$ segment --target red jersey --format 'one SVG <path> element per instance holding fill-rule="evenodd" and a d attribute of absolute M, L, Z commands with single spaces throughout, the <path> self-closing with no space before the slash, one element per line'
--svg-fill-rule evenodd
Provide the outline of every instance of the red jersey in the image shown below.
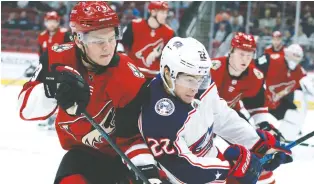
<path fill-rule="evenodd" d="M 20 106 L 20 115 L 22 119 L 27 120 L 45 119 L 53 113 L 57 107 L 59 109 L 56 120 L 55 125 L 61 146 L 66 150 L 76 147 L 87 148 L 92 148 L 108 155 L 117 155 L 111 147 L 100 134 L 88 121 L 83 115 L 79 116 L 70 116 L 61 109 L 56 106 L 56 100 L 51 98 L 46 98 L 42 85 L 42 78 L 45 72 L 47 72 L 52 64 L 59 63 L 69 66 L 75 69 L 79 72 L 92 88 L 93 92 L 86 110 L 93 117 L 95 121 L 99 123 L 106 133 L 108 133 L 116 144 L 132 158 L 144 153 L 150 155 L 149 151 L 140 134 L 137 124 L 140 111 L 143 87 L 146 81 L 143 74 L 131 63 L 131 59 L 127 56 L 123 54 L 115 54 L 108 67 L 104 67 L 103 71 L 95 73 L 86 70 L 82 64 L 81 57 L 75 44 L 71 43 L 55 46 L 48 50 L 48 52 L 41 56 L 41 70 L 35 71 L 35 77 L 29 82 L 25 84 L 19 96 Z M 136 144 L 140 146 L 131 147 Z M 36 108 L 35 110 L 30 108 Z"/>
<path fill-rule="evenodd" d="M 251 113 L 251 115 L 259 113 L 263 113 L 268 112 L 268 108 L 264 106 L 264 98 L 263 77 L 263 73 L 256 68 L 252 63 L 240 76 L 236 77 L 230 75 L 228 69 L 229 57 L 221 57 L 212 59 L 213 67 L 212 65 L 211 74 L 213 79 L 217 86 L 218 92 L 219 92 L 219 96 L 225 100 L 229 106 L 237 111 L 239 111 L 241 107 L 239 101 L 242 100 L 246 109 Z"/>
<path fill-rule="evenodd" d="M 169 26 L 165 25 L 161 25 L 159 28 L 155 29 L 150 28 L 146 20 L 142 19 L 134 19 L 128 26 L 123 36 L 122 43 L 128 52 L 129 57 L 133 59 L 135 63 L 139 68 L 142 73 L 146 76 L 144 77 L 152 78 L 159 73 L 160 63 L 160 59 L 162 51 L 164 47 L 170 39 L 174 36 L 174 32 Z"/>
<path fill-rule="evenodd" d="M 55 34 L 51 36 L 48 31 L 49 30 L 46 30 L 39 34 L 38 39 L 39 51 L 39 55 L 43 54 L 42 53 L 47 51 L 47 49 L 55 45 L 57 45 L 69 42 L 71 41 L 71 35 L 67 30 L 66 28 L 58 28 Z"/>
<path fill-rule="evenodd" d="M 301 86 L 299 82 L 306 74 L 305 70 L 299 65 L 293 70 L 289 69 L 284 57 L 281 57 L 277 59 L 273 59 L 268 55 L 264 55 L 258 59 L 255 64 L 265 75 L 266 85 L 267 89 L 265 94 L 266 98 L 266 103 L 268 107 L 272 109 L 276 109 L 279 105 L 282 98 L 293 92 Z"/>
<path fill-rule="evenodd" d="M 266 47 L 264 51 L 264 54 L 268 54 L 272 59 L 278 59 L 280 57 L 284 57 L 284 46 L 282 46 L 280 50 L 276 51 L 275 50 L 273 46 L 271 45 L 267 47 Z"/>

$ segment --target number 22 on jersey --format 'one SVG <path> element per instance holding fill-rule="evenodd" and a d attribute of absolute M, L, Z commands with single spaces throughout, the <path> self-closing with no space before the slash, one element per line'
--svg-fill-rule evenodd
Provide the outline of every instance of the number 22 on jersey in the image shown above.
<path fill-rule="evenodd" d="M 160 156 L 164 154 L 175 154 L 176 152 L 172 146 L 170 144 L 170 140 L 165 138 L 160 139 L 158 140 L 151 138 L 147 138 L 147 142 L 154 156 L 156 157 Z"/>

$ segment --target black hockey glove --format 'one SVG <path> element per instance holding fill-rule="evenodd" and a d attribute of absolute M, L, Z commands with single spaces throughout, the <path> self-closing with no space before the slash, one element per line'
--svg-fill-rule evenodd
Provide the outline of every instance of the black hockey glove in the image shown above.
<path fill-rule="evenodd" d="M 52 72 L 45 76 L 44 87 L 45 85 L 45 93 L 48 98 L 54 98 L 57 100 L 57 104 L 68 114 L 72 116 L 80 115 L 87 106 L 89 102 L 90 96 L 90 89 L 88 84 L 78 72 L 74 69 L 68 66 L 60 65 L 54 65 L 50 68 Z"/>
<path fill-rule="evenodd" d="M 146 176 L 151 184 L 171 184 L 167 179 L 167 178 L 164 172 L 158 169 L 155 165 L 151 164 L 150 165 L 140 166 L 138 166 L 139 170 Z M 143 184 L 143 182 L 140 178 L 136 176 L 133 180 L 133 183 L 136 184 Z"/>
<path fill-rule="evenodd" d="M 259 129 L 266 131 L 270 133 L 275 137 L 277 141 L 284 142 L 286 141 L 284 137 L 280 131 L 271 124 L 269 122 L 265 121 L 263 122 L 262 122 L 257 125 Z"/>

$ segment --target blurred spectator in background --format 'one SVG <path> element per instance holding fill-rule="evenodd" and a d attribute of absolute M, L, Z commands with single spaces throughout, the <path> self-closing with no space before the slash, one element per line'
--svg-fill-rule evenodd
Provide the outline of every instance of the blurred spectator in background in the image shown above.
<path fill-rule="evenodd" d="M 275 28 L 275 19 L 271 17 L 271 9 L 267 8 L 269 9 L 265 9 L 264 15 L 265 17 L 259 20 L 259 27 L 262 29 L 268 27 L 270 27 L 272 29 L 274 26 Z"/>
<path fill-rule="evenodd" d="M 17 22 L 19 29 L 23 30 L 27 30 L 31 28 L 31 26 L 32 26 L 30 21 L 29 20 L 27 16 L 27 12 L 26 11 L 22 11 L 20 14 L 20 17 Z"/>
<path fill-rule="evenodd" d="M 60 24 L 61 26 L 64 25 L 65 19 L 64 21 L 64 16 L 65 16 L 67 12 L 67 8 L 64 2 L 60 1 L 59 3 L 59 7 L 56 11 L 61 18 L 60 20 Z"/>
<path fill-rule="evenodd" d="M 303 28 L 300 24 L 299 26 L 298 32 L 297 34 L 293 36 L 293 43 L 296 43 L 300 45 L 301 47 L 305 47 L 309 46 L 309 42 L 308 38 L 304 32 L 303 33 Z"/>
<path fill-rule="evenodd" d="M 227 30 L 227 24 L 223 22 L 220 22 L 218 25 L 218 30 L 215 31 L 213 37 L 214 35 L 213 46 L 214 48 L 218 48 L 221 44 L 222 43 L 224 42 L 227 37 L 231 32 L 231 28 L 228 28 Z"/>
<path fill-rule="evenodd" d="M 42 23 L 39 17 L 36 17 L 33 24 L 32 29 L 33 30 L 37 31 L 42 30 Z"/>
<path fill-rule="evenodd" d="M 221 21 L 225 20 L 229 21 L 230 17 L 230 15 L 226 12 L 226 8 L 224 7 L 222 7 L 220 11 L 215 17 L 215 22 L 216 24 L 221 22 Z"/>
<path fill-rule="evenodd" d="M 133 16 L 138 18 L 142 15 L 140 15 L 140 11 L 136 8 L 136 6 L 135 2 L 131 2 L 129 6 L 130 6 L 130 8 L 132 11 Z"/>
<path fill-rule="evenodd" d="M 281 18 L 280 17 L 276 17 L 275 22 L 276 22 L 274 27 L 273 27 L 272 31 L 276 31 L 281 30 Z"/>
<path fill-rule="evenodd" d="M 311 47 L 307 50 L 305 50 L 305 58 L 304 62 L 301 63 L 301 64 L 304 68 L 304 69 L 308 71 L 310 70 L 314 70 L 314 47 Z"/>
<path fill-rule="evenodd" d="M 48 48 L 72 41 L 71 34 L 67 29 L 59 27 L 60 21 L 60 17 L 55 10 L 51 12 L 47 12 L 44 19 L 45 23 L 46 30 L 41 33 L 38 37 L 39 51 L 39 55 L 41 55 L 48 50 L 46 49 Z"/>
<path fill-rule="evenodd" d="M 309 5 L 306 5 L 304 8 L 303 12 L 302 10 L 301 21 L 303 22 L 307 22 L 308 18 L 312 16 L 311 11 L 311 9 Z"/>
<path fill-rule="evenodd" d="M 174 13 L 173 11 L 169 11 L 167 19 L 167 24 L 175 31 L 176 35 L 179 28 L 179 22 L 177 18 L 176 18 Z"/>
<path fill-rule="evenodd" d="M 14 29 L 18 28 L 17 25 L 17 23 L 18 21 L 16 12 L 11 12 L 9 15 L 8 20 L 3 24 L 3 28 Z"/>
<path fill-rule="evenodd" d="M 27 1 L 17 1 L 17 7 L 20 8 L 26 8 L 27 7 L 29 2 Z"/>
<path fill-rule="evenodd" d="M 272 34 L 272 44 L 265 49 L 264 52 L 265 54 L 269 54 L 272 59 L 278 59 L 281 55 L 283 58 L 284 54 L 284 46 L 282 42 L 282 35 L 280 31 L 274 31 Z"/>
<path fill-rule="evenodd" d="M 234 10 L 231 17 L 230 16 L 230 21 L 231 25 L 237 25 L 241 27 L 243 27 L 244 23 L 244 19 L 242 15 L 238 13 L 240 12 L 238 10 Z M 234 23 L 236 20 L 236 24 Z"/>

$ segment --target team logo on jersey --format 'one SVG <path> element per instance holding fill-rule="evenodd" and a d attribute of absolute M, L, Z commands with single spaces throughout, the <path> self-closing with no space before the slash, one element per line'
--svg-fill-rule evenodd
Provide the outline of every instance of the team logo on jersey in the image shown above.
<path fill-rule="evenodd" d="M 163 98 L 158 101 L 157 102 L 155 106 L 155 110 L 159 115 L 164 116 L 169 116 L 174 112 L 175 108 L 174 104 L 170 99 L 166 98 Z"/>
<path fill-rule="evenodd" d="M 162 38 L 160 38 L 160 39 L 153 43 L 148 44 L 144 47 L 135 53 L 135 56 L 139 59 L 141 59 L 143 63 L 146 67 L 150 67 L 154 62 L 155 60 L 161 56 L 162 50 L 164 46 L 164 42 Z"/>
<path fill-rule="evenodd" d="M 98 149 L 97 145 L 95 144 L 100 143 L 104 142 L 102 141 L 103 138 L 97 129 L 93 129 L 89 131 L 85 136 L 83 132 L 82 132 L 78 135 L 74 132 L 72 128 L 73 124 L 86 124 L 86 120 L 84 116 L 82 116 L 72 121 L 64 122 L 59 122 L 58 125 L 65 131 L 75 139 L 78 137 L 83 136 L 81 140 L 85 145 Z M 112 104 L 112 100 L 106 102 L 99 112 L 95 115 L 93 117 L 96 122 L 99 122 L 99 124 L 104 131 L 109 135 L 110 135 L 115 132 L 115 110 Z"/>
<path fill-rule="evenodd" d="M 201 157 L 205 156 L 212 147 L 213 143 L 213 135 L 212 131 L 213 125 L 205 132 L 205 134 L 194 143 L 190 146 L 189 145 L 189 150 L 194 154 L 199 157 Z"/>
<path fill-rule="evenodd" d="M 297 81 L 293 80 L 292 81 L 280 83 L 276 85 L 273 85 L 269 86 L 269 90 L 271 93 L 271 101 L 276 102 L 277 102 L 283 97 L 287 95 L 291 92 L 294 87 Z"/>
<path fill-rule="evenodd" d="M 274 53 L 276 54 L 272 54 L 269 56 L 273 59 L 277 59 L 280 58 L 280 54 Z"/>
<path fill-rule="evenodd" d="M 173 46 L 177 48 L 177 49 L 183 46 L 183 43 L 179 41 L 177 41 L 173 43 Z"/>
<path fill-rule="evenodd" d="M 234 108 L 232 107 L 236 107 L 235 106 L 241 99 L 242 93 L 241 93 L 236 96 L 236 97 L 229 101 L 226 100 L 229 107 Z"/>
<path fill-rule="evenodd" d="M 129 67 L 132 71 L 135 76 L 139 78 L 144 78 L 144 75 L 138 70 L 136 66 L 129 62 L 127 63 Z"/>
<path fill-rule="evenodd" d="M 56 45 L 52 46 L 52 50 L 56 52 L 63 52 L 63 51 L 71 49 L 73 46 L 72 44 L 63 44 L 59 45 Z"/>
<path fill-rule="evenodd" d="M 212 60 L 212 67 L 211 68 L 215 70 L 218 70 L 216 69 L 220 68 L 221 64 L 221 61 L 219 60 Z"/>
<path fill-rule="evenodd" d="M 254 68 L 253 71 L 257 78 L 259 79 L 263 79 L 264 77 L 263 73 L 258 70 L 259 69 Z"/>

